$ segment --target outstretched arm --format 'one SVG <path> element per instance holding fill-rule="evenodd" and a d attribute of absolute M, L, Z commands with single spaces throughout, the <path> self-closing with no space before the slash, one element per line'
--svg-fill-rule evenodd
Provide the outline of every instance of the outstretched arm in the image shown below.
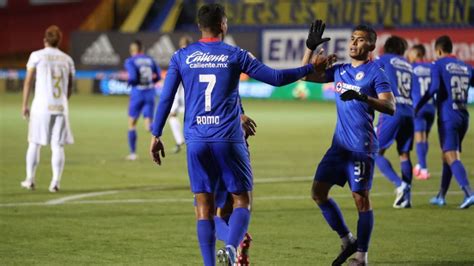
<path fill-rule="evenodd" d="M 302 62 L 303 65 L 310 63 L 314 64 L 315 71 L 303 78 L 303 80 L 319 83 L 324 83 L 328 81 L 328 79 L 326 76 L 326 69 L 330 68 L 337 60 L 337 56 L 334 54 L 329 55 L 327 57 L 323 55 L 324 50 L 321 48 L 314 58 L 313 57 L 314 52 L 310 49 L 306 49 Z"/>

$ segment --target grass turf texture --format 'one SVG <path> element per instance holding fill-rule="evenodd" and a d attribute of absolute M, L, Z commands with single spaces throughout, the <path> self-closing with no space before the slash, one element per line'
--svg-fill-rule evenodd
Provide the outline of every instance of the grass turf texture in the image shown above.
<path fill-rule="evenodd" d="M 197 265 L 202 263 L 196 238 L 192 199 L 189 189 L 184 152 L 177 154 L 168 153 L 161 167 L 156 166 L 149 157 L 147 151 L 150 138 L 140 122 L 138 132 L 138 161 L 130 162 L 124 160 L 127 153 L 127 97 L 75 96 L 71 99 L 70 116 L 76 144 L 66 147 L 66 164 L 60 193 L 53 194 L 46 191 L 51 177 L 49 147 L 43 147 L 37 174 L 37 190 L 33 192 L 22 190 L 19 184 L 24 177 L 27 123 L 20 117 L 20 94 L 1 94 L 0 100 L 0 265 Z M 251 252 L 251 262 L 261 265 L 329 265 L 339 251 L 340 242 L 336 233 L 331 230 L 310 198 L 311 181 L 317 165 L 330 144 L 336 118 L 334 103 L 298 102 L 280 102 L 244 100 L 245 112 L 258 122 L 257 135 L 249 141 L 255 182 L 253 214 L 250 229 L 254 241 Z M 391 207 L 394 199 L 393 186 L 376 172 L 372 194 L 375 217 L 375 226 L 372 237 L 369 261 L 375 265 L 474 265 L 472 233 L 473 210 L 456 209 L 463 197 L 454 179 L 444 208 L 429 206 L 428 201 L 437 191 L 441 172 L 440 153 L 435 127 L 430 137 L 429 166 L 433 177 L 427 181 L 413 181 L 413 209 L 397 210 Z M 348 224 L 355 235 L 357 214 L 348 188 L 335 187 L 331 192 L 341 208 Z M 473 183 L 474 159 L 474 132 L 471 128 L 465 139 L 463 160 Z M 51 205 L 42 204 L 48 201 L 79 194 L 106 191 L 114 191 L 107 194 L 69 200 L 65 204 Z M 168 126 L 164 137 L 165 147 L 169 152 L 174 144 Z M 398 169 L 398 159 L 393 146 L 387 155 Z"/>

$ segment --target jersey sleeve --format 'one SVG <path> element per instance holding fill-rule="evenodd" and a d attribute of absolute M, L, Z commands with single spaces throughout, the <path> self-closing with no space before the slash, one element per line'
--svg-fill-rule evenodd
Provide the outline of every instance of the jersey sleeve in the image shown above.
<path fill-rule="evenodd" d="M 179 70 L 178 54 L 176 52 L 171 59 L 164 83 L 162 91 L 153 122 L 152 129 L 152 134 L 157 137 L 159 137 L 162 135 L 162 131 L 170 111 L 178 88 L 182 80 Z"/>
<path fill-rule="evenodd" d="M 392 92 L 388 77 L 387 76 L 383 68 L 378 65 L 376 65 L 376 69 L 377 71 L 374 76 L 373 85 L 377 94 L 383 93 Z"/>
<path fill-rule="evenodd" d="M 325 71 L 325 74 L 326 82 L 333 82 L 334 80 L 334 76 L 336 69 L 340 67 L 341 65 L 342 64 L 337 64 L 329 68 Z"/>
<path fill-rule="evenodd" d="M 281 70 L 273 69 L 267 66 L 256 59 L 252 54 L 245 50 L 241 49 L 238 55 L 238 59 L 241 67 L 241 71 L 247 74 L 251 77 L 255 79 L 274 86 L 282 86 L 296 81 L 311 73 L 314 69 L 313 65 L 309 64 L 302 67 L 291 69 L 285 69 Z"/>
<path fill-rule="evenodd" d="M 39 59 L 40 59 L 37 52 L 32 52 L 30 56 L 27 63 L 27 69 L 32 69 L 36 68 L 37 64 L 39 63 Z"/>
<path fill-rule="evenodd" d="M 137 70 L 136 69 L 133 63 L 133 59 L 132 61 L 130 58 L 125 61 L 124 66 L 128 74 L 128 84 L 134 86 L 132 85 L 136 85 L 139 83 Z"/>
<path fill-rule="evenodd" d="M 68 64 L 71 76 L 74 78 L 76 71 L 74 62 L 71 57 L 68 57 Z"/>

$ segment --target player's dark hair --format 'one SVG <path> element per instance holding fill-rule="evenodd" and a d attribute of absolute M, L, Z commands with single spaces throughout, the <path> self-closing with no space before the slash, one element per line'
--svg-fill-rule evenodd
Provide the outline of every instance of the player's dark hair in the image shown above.
<path fill-rule="evenodd" d="M 435 45 L 435 49 L 440 49 L 444 52 L 448 53 L 452 53 L 453 48 L 453 44 L 449 36 L 445 35 L 442 36 L 436 39 Z"/>
<path fill-rule="evenodd" d="M 226 16 L 224 7 L 222 5 L 215 3 L 207 4 L 202 6 L 198 11 L 198 22 L 201 28 L 206 28 L 216 35 L 222 32 L 221 28 L 221 24 L 223 20 Z"/>
<path fill-rule="evenodd" d="M 370 42 L 375 45 L 377 39 L 377 35 L 374 29 L 369 25 L 363 24 L 361 24 L 357 26 L 352 30 L 355 31 L 362 31 L 367 33 L 369 42 Z"/>
<path fill-rule="evenodd" d="M 387 39 L 384 45 L 384 53 L 389 53 L 399 55 L 403 55 L 405 52 L 408 46 L 406 40 L 398 36 L 393 35 Z"/>
<path fill-rule="evenodd" d="M 138 51 L 142 51 L 143 49 L 143 45 L 141 41 L 137 39 L 136 39 L 130 44 L 133 44 L 137 46 Z"/>
<path fill-rule="evenodd" d="M 45 42 L 49 44 L 50 46 L 54 47 L 58 47 L 62 39 L 62 33 L 59 27 L 55 25 L 51 25 L 46 29 L 44 37 Z"/>
<path fill-rule="evenodd" d="M 418 58 L 422 58 L 425 57 L 426 53 L 426 50 L 424 46 L 425 45 L 419 44 L 415 45 L 411 48 L 415 50 Z"/>

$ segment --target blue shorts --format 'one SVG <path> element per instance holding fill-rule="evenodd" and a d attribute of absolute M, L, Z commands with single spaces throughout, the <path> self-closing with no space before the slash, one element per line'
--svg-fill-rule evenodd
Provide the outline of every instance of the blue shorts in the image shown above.
<path fill-rule="evenodd" d="M 466 133 L 468 129 L 469 123 L 469 116 L 459 121 L 458 120 L 440 121 L 438 118 L 438 130 L 441 148 L 443 152 L 450 151 L 457 151 L 462 152 L 462 142 Z"/>
<path fill-rule="evenodd" d="M 413 145 L 414 129 L 414 121 L 413 117 L 409 116 L 400 116 L 396 115 L 392 116 L 381 114 L 379 117 L 377 128 L 377 135 L 380 149 L 388 149 L 393 143 L 396 139 L 397 145 L 397 149 L 398 153 L 402 153 L 411 151 Z"/>
<path fill-rule="evenodd" d="M 129 108 L 128 115 L 136 120 L 140 115 L 143 111 L 143 117 L 148 118 L 153 118 L 154 109 L 155 103 L 155 90 L 153 89 L 137 90 L 139 89 L 132 89 L 130 96 Z"/>
<path fill-rule="evenodd" d="M 228 192 L 226 188 L 225 184 L 222 179 L 219 179 L 217 183 L 216 188 L 214 193 L 215 197 L 215 204 L 216 208 L 224 208 L 224 207 L 231 196 L 231 193 Z"/>
<path fill-rule="evenodd" d="M 238 143 L 216 142 L 189 142 L 187 145 L 187 154 L 188 172 L 191 185 L 191 189 L 193 193 L 215 193 L 217 184 L 220 179 L 225 184 L 225 188 L 228 192 L 237 193 L 247 192 L 253 190 L 253 178 L 248 150 L 244 142 Z"/>
<path fill-rule="evenodd" d="M 347 181 L 351 189 L 354 192 L 370 190 L 372 186 L 373 175 L 374 171 L 374 163 L 375 153 L 363 152 L 354 152 L 346 149 L 333 142 L 332 146 L 327 151 L 317 168 L 314 180 L 337 185 L 343 187 Z"/>
<path fill-rule="evenodd" d="M 415 126 L 415 132 L 427 132 L 429 133 L 433 124 L 435 116 L 435 112 L 431 112 L 425 111 L 427 112 L 422 112 L 417 114 L 415 118 L 414 124 Z"/>

